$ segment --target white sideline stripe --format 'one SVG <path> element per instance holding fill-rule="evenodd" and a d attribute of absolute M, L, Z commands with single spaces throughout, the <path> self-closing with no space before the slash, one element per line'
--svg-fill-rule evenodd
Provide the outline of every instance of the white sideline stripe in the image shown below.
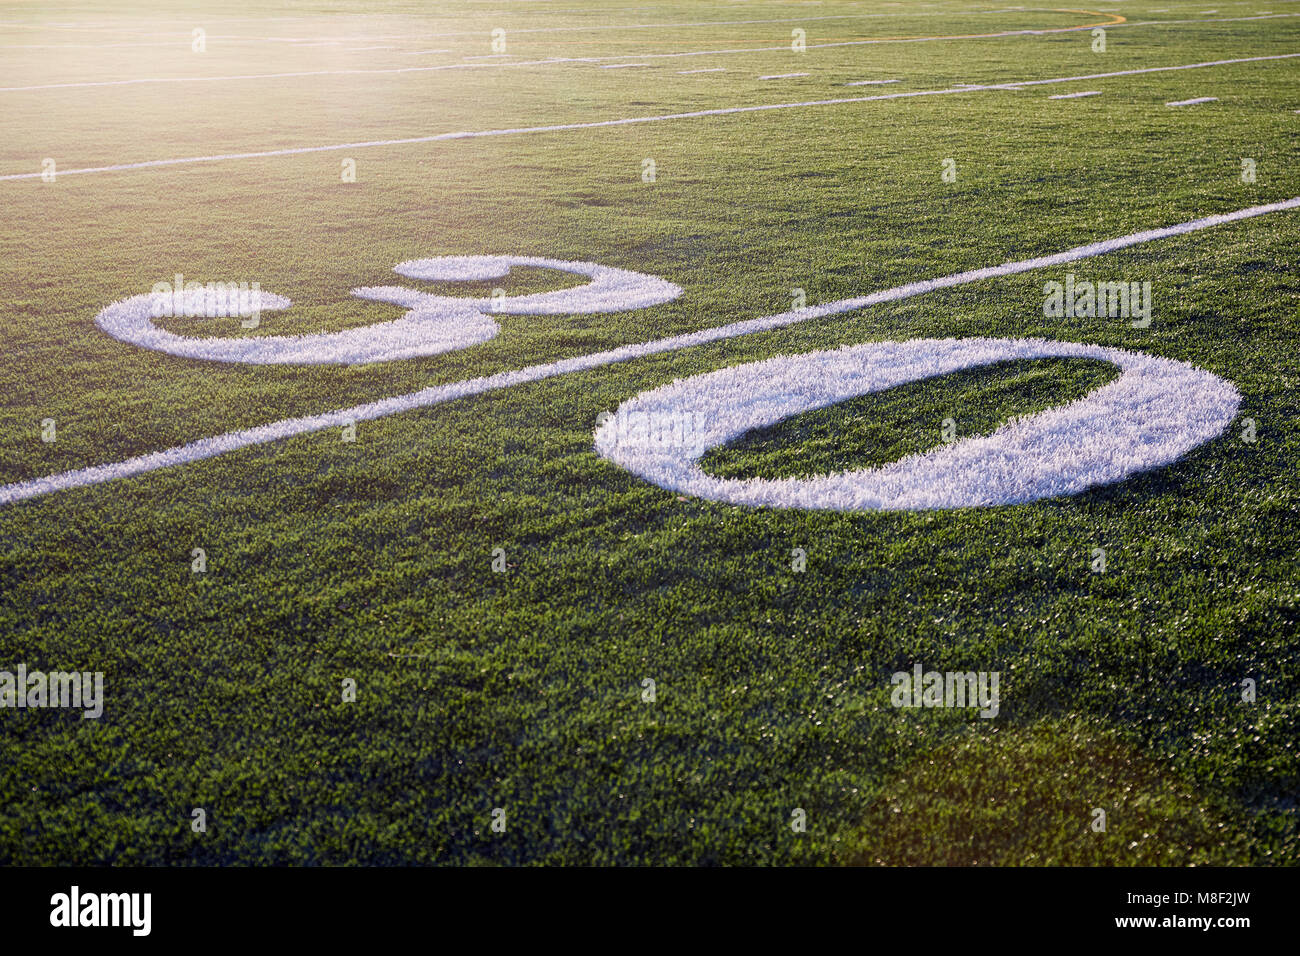
<path fill-rule="evenodd" d="M 802 322 L 917 296 L 931 291 L 1058 265 L 1173 236 L 1177 236 L 1270 213 L 1300 208 L 1300 197 L 1284 200 L 1083 245 L 1058 253 L 911 283 L 871 294 L 642 343 L 429 388 L 420 391 L 312 416 L 287 419 L 198 441 L 114 463 L 92 466 L 0 487 L 0 505 L 68 489 L 129 477 L 295 436 L 369 420 L 504 388 L 748 334 L 776 329 Z"/>
<path fill-rule="evenodd" d="M 1101 91 L 1083 91 L 1074 93 L 1051 95 L 1047 99 L 1066 99 L 1088 97 L 1097 95 L 1101 95 Z"/>
<path fill-rule="evenodd" d="M 735 20 L 668 23 L 625 24 L 585 26 L 511 29 L 511 34 L 518 34 L 672 28 L 717 25 L 742 25 L 789 22 L 794 23 L 842 19 L 901 17 L 952 16 L 948 11 L 926 12 L 911 11 L 906 13 L 839 15 L 758 20 Z M 123 33 L 134 36 L 173 36 L 177 31 L 144 31 L 130 28 L 51 23 L 21 23 L 11 21 L 0 25 L 30 29 L 58 28 L 79 32 L 98 32 Z M 1249 16 L 1228 18 L 1139 21 L 1108 24 L 1107 29 L 1113 27 L 1252 20 L 1291 15 L 1261 11 Z M 344 39 L 439 39 L 469 36 L 481 37 L 482 31 L 427 34 L 357 36 Z M 229 35 L 221 39 L 241 41 L 273 41 L 306 42 L 317 38 L 296 38 Z M 996 36 L 1089 29 L 1080 27 L 1026 29 Z M 1006 12 L 1023 12 L 1024 8 L 1009 7 L 997 10 L 963 11 L 968 16 Z M 234 18 L 210 23 L 263 22 L 262 18 Z M 865 42 L 909 42 L 909 38 L 884 38 Z M 275 17 L 264 19 L 304 21 L 311 17 Z M 1153 9 L 1148 12 L 1168 12 L 1168 9 Z M 943 38 L 921 37 L 913 39 L 926 40 Z M 1099 11 L 1110 15 L 1117 10 Z"/>
<path fill-rule="evenodd" d="M 669 23 L 648 23 L 536 28 L 510 28 L 511 35 L 546 33 L 607 31 L 762 24 L 767 23 L 798 23 L 845 19 L 938 17 L 951 15 L 943 11 L 922 13 L 914 11 L 907 13 L 838 15 L 757 20 L 731 20 Z M 420 41 L 464 37 L 483 37 L 482 31 L 462 32 L 451 33 L 363 35 L 341 37 L 295 37 L 232 35 L 210 35 L 210 39 L 239 42 L 285 42 L 303 44 L 322 39 L 340 39 L 349 41 L 400 40 Z M 81 27 L 74 25 L 9 23 L 8 26 L 35 29 L 52 26 L 77 32 L 102 32 L 141 36 L 176 37 L 183 34 L 188 44 L 188 34 L 182 29 L 167 31 L 142 31 L 129 28 Z M 173 39 L 160 44 L 142 43 L 103 44 L 103 46 L 131 46 L 172 45 L 177 41 Z M 1015 11 L 1016 7 L 999 10 L 966 11 L 969 16 Z M 86 47 L 99 48 L 101 44 L 60 44 L 48 46 L 55 48 Z M 239 22 L 255 18 L 242 18 L 237 20 L 207 21 L 212 23 Z M 311 18 L 282 18 L 268 18 L 268 20 L 306 20 Z M 788 45 L 769 49 L 788 49 Z"/>
<path fill-rule="evenodd" d="M 1109 25 L 1105 28 L 1126 26 L 1177 25 L 1204 23 L 1242 22 L 1291 17 L 1297 16 L 1289 13 L 1275 14 L 1270 12 L 1254 13 L 1248 16 L 1176 19 L 1168 19 L 1141 21 L 1131 21 L 1124 23 Z"/>
<path fill-rule="evenodd" d="M 290 71 L 286 72 L 262 74 L 242 74 L 188 77 L 151 77 L 120 80 L 75 82 L 13 87 L 0 87 L 0 93 L 90 87 L 123 86 L 146 84 L 232 81 L 340 75 L 367 75 L 435 72 L 460 69 L 488 69 L 496 67 L 517 67 L 567 63 L 595 62 L 598 58 L 549 58 L 540 60 L 510 62 L 468 62 L 430 66 L 395 67 L 387 68 Z"/>
<path fill-rule="evenodd" d="M 897 79 L 889 79 L 885 80 L 867 80 L 851 81 L 844 84 L 846 86 L 886 85 L 901 82 Z"/>
<path fill-rule="evenodd" d="M 321 70 L 260 74 L 245 74 L 203 77 L 148 77 L 122 80 L 70 82 L 0 88 L 0 93 L 141 84 L 231 81 L 286 78 L 309 76 L 393 74 L 475 68 L 540 66 L 554 64 L 587 63 L 631 58 L 654 59 L 788 51 L 788 45 L 768 47 L 706 50 L 665 53 L 645 53 L 582 57 L 556 57 L 538 60 L 509 62 L 476 62 L 480 60 L 514 55 L 500 54 L 466 57 L 467 62 L 421 67 Z M 807 50 L 887 43 L 912 43 L 956 39 L 986 39 L 1080 31 L 1088 27 L 1070 27 L 1045 30 L 1021 30 L 963 38 L 928 37 L 870 39 L 809 44 Z M 1176 23 L 1225 22 L 1232 20 L 1253 20 L 1296 17 L 1300 14 L 1289 14 L 1205 20 L 1127 22 L 1107 25 L 1106 29 L 1134 26 L 1155 26 Z"/>
<path fill-rule="evenodd" d="M 677 71 L 679 75 L 685 75 L 703 73 L 719 72 L 726 71 L 727 68 L 717 67 L 715 68 L 709 68 Z"/>
<path fill-rule="evenodd" d="M 1165 105 L 1169 107 L 1177 107 L 1217 101 L 1218 97 L 1200 97 L 1179 101 L 1167 102 Z"/>
<path fill-rule="evenodd" d="M 769 75 L 758 76 L 760 80 L 768 80 L 786 78 L 804 77 L 810 75 L 810 73 L 804 72 L 797 72 L 795 73 Z"/>
<path fill-rule="evenodd" d="M 947 88 L 829 99 L 701 110 L 688 112 L 554 125 L 445 133 L 425 136 L 201 156 L 173 158 L 103 166 L 57 170 L 57 176 L 90 174 L 189 164 L 274 157 L 353 149 L 419 144 L 449 140 L 581 130 L 767 111 L 870 102 L 1001 89 L 1016 89 L 1031 86 L 1211 67 L 1300 57 L 1300 52 L 1162 67 L 1154 67 L 1087 75 L 983 85 L 960 86 Z M 0 175 L 0 181 L 37 179 L 43 176 L 42 171 Z"/>
<path fill-rule="evenodd" d="M 646 23 L 533 28 L 510 28 L 510 34 L 522 34 L 676 28 L 706 26 L 749 25 L 772 23 L 795 23 L 847 19 L 865 19 L 929 17 L 951 16 L 946 10 L 922 13 L 913 11 L 905 13 L 853 14 L 828 15 L 771 19 L 721 20 L 686 22 Z M 34 29 L 55 28 L 85 31 L 97 31 L 159 36 L 171 34 L 160 32 L 143 32 L 138 29 L 115 26 L 57 23 L 53 22 L 35 23 L 12 21 L 0 21 L 0 26 Z M 314 19 L 310 17 L 274 17 L 260 18 L 249 17 L 208 21 L 212 23 L 262 22 L 275 20 L 290 21 L 302 21 Z M 462 32 L 415 35 L 413 39 L 472 37 L 481 37 L 484 31 Z M 967 11 L 970 16 L 1017 11 L 1018 8 L 1004 8 L 997 10 Z M 405 39 L 400 35 L 381 37 L 387 39 Z"/>
<path fill-rule="evenodd" d="M 1173 71 L 1177 71 L 1252 62 L 1287 59 L 1300 57 L 1300 53 L 1290 53 L 1264 56 L 1201 62 L 1201 63 L 1162 67 L 1154 67 L 1040 80 L 1015 81 L 1001 86 L 1018 87 L 1059 83 L 1066 82 Z M 999 88 L 996 86 L 990 86 L 986 88 Z M 977 90 L 983 87 L 972 87 Z"/>

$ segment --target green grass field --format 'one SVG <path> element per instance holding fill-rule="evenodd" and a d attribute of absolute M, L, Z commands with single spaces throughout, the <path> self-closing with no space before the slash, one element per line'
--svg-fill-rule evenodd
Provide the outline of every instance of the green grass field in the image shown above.
<path fill-rule="evenodd" d="M 0 864 L 1295 864 L 1300 858 L 1300 354 L 1300 211 L 1293 208 L 1084 258 L 359 421 L 353 443 L 332 427 L 162 469 L 0 503 L 0 671 L 102 671 L 105 713 L 0 708 Z M 1300 2 L 1103 2 L 1076 11 L 942 2 L 454 2 L 80 3 L 53 9 L 32 1 L 0 5 L 0 484 L 8 486 L 424 389 L 785 312 L 798 288 L 811 306 L 1300 196 Z M 675 380 L 768 358 L 886 341 L 974 336 L 1087 343 L 1183 361 L 1232 383 L 1242 398 L 1231 424 L 1175 461 L 1089 490 L 1018 504 L 892 511 L 740 506 L 658 486 L 595 453 L 598 415 Z M 405 279 L 392 267 L 411 258 L 506 254 L 592 262 L 667 279 L 683 294 L 651 308 L 582 314 L 500 315 L 494 339 L 439 355 L 363 364 L 243 364 L 182 357 L 117 340 L 95 324 L 101 309 L 173 278 L 253 282 L 294 302 L 246 330 L 237 318 L 165 317 L 157 325 L 185 337 L 337 333 L 399 318 L 400 308 L 351 296 L 354 287 L 397 285 L 443 295 L 528 294 L 581 286 L 582 277 L 537 267 L 465 283 Z M 1086 396 L 1119 374 L 1104 360 L 1014 360 L 910 382 L 788 418 L 706 452 L 701 467 L 713 477 L 780 479 L 875 467 L 942 448 L 945 419 L 964 440 Z M 1000 673 L 1000 712 L 892 707 L 891 674 L 925 670 Z M 1152 283 L 1152 322 L 1044 315 L 1045 282 L 1092 279 Z M 777 103 L 785 108 L 681 116 Z"/>

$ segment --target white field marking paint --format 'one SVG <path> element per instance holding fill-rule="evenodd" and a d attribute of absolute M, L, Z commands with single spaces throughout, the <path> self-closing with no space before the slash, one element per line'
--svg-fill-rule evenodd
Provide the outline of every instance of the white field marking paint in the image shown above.
<path fill-rule="evenodd" d="M 1031 339 L 972 338 L 873 343 L 768 359 L 693 376 L 641 394 L 623 403 L 594 433 L 596 453 L 663 489 L 738 505 L 849 511 L 933 509 L 1018 504 L 1061 495 L 1071 495 L 1170 463 L 1224 431 L 1235 416 L 1241 396 L 1231 384 L 1190 364 L 1113 348 Z M 705 453 L 756 429 L 858 396 L 999 361 L 1060 357 L 1095 359 L 1113 363 L 1123 370 L 1119 378 L 1070 404 L 1012 420 L 988 436 L 968 438 L 876 468 L 824 474 L 805 479 L 724 479 L 705 474 L 698 463 Z M 691 422 L 694 427 L 656 436 L 637 426 L 649 422 Z"/>
<path fill-rule="evenodd" d="M 1073 93 L 1052 95 L 1047 99 L 1068 99 L 1088 97 L 1101 95 L 1101 91 L 1082 91 Z"/>
<path fill-rule="evenodd" d="M 1219 98 L 1213 97 L 1200 97 L 1179 101 L 1168 102 L 1164 105 L 1168 107 L 1178 107 L 1209 102 L 1215 102 Z"/>
<path fill-rule="evenodd" d="M 959 83 L 954 85 L 960 89 L 974 91 L 995 90 L 1018 91 L 1022 88 L 1018 83 L 996 84 Z"/>
<path fill-rule="evenodd" d="M 846 86 L 855 86 L 886 85 L 901 82 L 897 79 L 887 79 L 885 80 L 867 80 L 851 81 L 844 84 Z"/>
<path fill-rule="evenodd" d="M 486 55 L 464 58 L 467 62 L 418 67 L 360 68 L 211 76 L 154 77 L 101 81 L 83 81 L 8 87 L 0 87 L 0 93 L 145 84 L 235 81 L 293 78 L 312 76 L 393 74 L 501 67 L 527 67 L 559 64 L 590 63 L 634 57 L 641 59 L 657 59 L 754 53 L 783 52 L 789 49 L 787 45 L 771 47 L 703 50 L 668 53 L 643 53 L 580 57 L 555 57 L 537 60 L 508 62 L 500 61 L 478 62 L 515 54 Z M 806 48 L 813 49 L 883 43 L 911 43 L 960 38 L 920 37 L 921 38 L 874 39 L 811 44 Z M 1175 23 L 1226 22 L 1230 20 L 1252 20 L 1282 17 L 1300 17 L 1300 14 L 1278 14 L 1271 17 L 1251 17 L 1204 20 L 1130 22 L 1106 25 L 1106 29 L 1134 26 L 1156 26 Z M 1083 26 L 1042 31 L 1015 31 L 963 39 L 983 39 L 1065 32 L 1087 29 Z"/>
<path fill-rule="evenodd" d="M 905 13 L 871 14 L 846 14 L 772 19 L 726 20 L 665 23 L 645 23 L 537 28 L 511 28 L 510 34 L 613 31 L 680 28 L 706 26 L 750 25 L 772 23 L 796 23 L 846 19 L 908 18 L 950 16 L 947 12 L 912 12 Z M 70 24 L 35 24 L 10 21 L 0 25 L 33 29 L 55 27 L 74 30 L 123 33 L 139 36 L 173 36 L 176 32 L 149 32 L 142 28 L 107 27 Z M 363 39 L 405 39 L 416 40 L 439 39 L 481 35 L 481 31 L 429 34 L 401 35 L 377 35 Z M 969 16 L 1022 11 L 1024 8 L 1004 8 L 997 10 L 966 11 Z M 256 18 L 239 18 L 211 21 L 207 23 L 265 22 Z M 233 35 L 225 39 L 263 40 L 284 38 L 248 37 Z M 305 21 L 308 17 L 278 17 L 265 20 L 286 20 Z M 299 40 L 318 39 L 307 37 Z M 354 41 L 363 37 L 351 37 Z"/>
<path fill-rule="evenodd" d="M 600 69 L 617 69 L 639 67 L 647 67 L 651 65 L 647 63 L 620 63 L 618 64 L 606 64 L 600 65 Z"/>
<path fill-rule="evenodd" d="M 809 49 L 888 43 L 940 42 L 973 39 L 988 39 L 1043 35 L 1092 29 L 1097 23 L 1068 27 L 1010 30 L 987 34 L 936 36 L 871 38 L 858 40 L 828 42 L 807 45 Z M 711 53 L 727 54 L 782 51 L 787 50 L 786 45 L 772 47 L 727 49 L 711 51 L 692 51 L 657 54 L 631 54 L 642 56 L 665 58 L 704 55 Z M 398 35 L 355 36 L 344 38 L 353 42 L 396 39 L 437 39 L 455 34 L 428 34 L 409 37 Z M 287 42 L 310 45 L 313 38 L 249 37 L 225 37 L 225 39 L 237 41 L 256 41 Z M 1122 21 L 1102 25 L 1107 27 L 1129 25 Z M 800 22 L 818 18 L 796 18 L 788 22 Z M 616 59 L 620 56 L 604 56 L 591 59 Z M 483 55 L 466 59 L 486 58 L 493 55 Z M 531 32 L 526 29 L 512 32 Z M 731 23 L 739 23 L 743 21 L 727 21 Z"/>
<path fill-rule="evenodd" d="M 212 76 L 170 77 L 150 77 L 120 80 L 71 82 L 13 87 L 0 87 L 0 93 L 61 89 L 169 83 L 212 82 L 333 76 L 424 73 L 463 69 L 489 69 L 497 67 L 520 67 L 567 63 L 595 62 L 598 58 L 548 58 L 534 61 L 502 62 L 469 62 L 423 66 L 380 68 L 350 68 L 323 70 L 310 70 L 260 74 L 239 74 Z"/>
<path fill-rule="evenodd" d="M 589 33 L 607 30 L 663 30 L 697 26 L 743 26 L 758 23 L 801 23 L 828 20 L 869 20 L 892 17 L 945 17 L 951 14 L 940 12 L 910 13 L 850 13 L 818 17 L 782 17 L 775 20 L 717 20 L 682 23 L 616 23 L 612 25 L 511 28 L 510 34 Z M 54 26 L 83 33 L 114 33 L 138 36 L 174 36 L 176 31 L 150 31 L 125 27 L 100 27 L 11 22 L 4 25 L 36 29 Z M 346 40 L 427 40 L 450 39 L 459 36 L 481 36 L 481 31 L 461 33 L 425 34 L 387 34 L 347 36 Z M 320 38 L 313 36 L 253 36 L 230 34 L 210 37 L 236 43 L 244 42 L 253 43 L 265 42 L 308 43 Z M 967 10 L 966 16 L 994 13 L 1009 13 L 1021 8 L 1008 8 L 999 10 Z M 164 43 L 150 44 L 108 44 L 108 46 L 173 46 L 174 39 Z M 232 20 L 204 21 L 216 23 L 234 23 L 252 21 L 251 17 Z M 308 20 L 308 17 L 268 17 L 268 20 Z M 60 44 L 61 47 L 78 46 L 97 47 L 101 44 Z M 789 47 L 773 47 L 770 49 L 785 49 Z"/>
<path fill-rule="evenodd" d="M 400 319 L 329 333 L 288 336 L 215 337 L 199 338 L 176 335 L 154 325 L 154 295 L 138 295 L 116 303 L 101 311 L 94 321 L 104 332 L 124 342 L 182 357 L 248 364 L 360 364 L 424 357 L 466 348 L 495 338 L 500 326 L 485 313 L 526 314 L 582 314 L 634 310 L 672 301 L 683 293 L 679 287 L 653 276 L 584 262 L 569 262 L 536 257 L 464 256 L 417 260 L 399 264 L 394 271 L 412 278 L 451 281 L 503 278 L 513 265 L 548 268 L 591 277 L 592 281 L 583 286 L 546 293 L 493 299 L 438 296 L 400 287 L 365 287 L 351 290 L 355 297 L 397 305 L 408 310 Z M 288 308 L 290 300 L 259 291 L 242 314 Z"/>
<path fill-rule="evenodd" d="M 619 31 L 653 29 L 657 30 L 690 27 L 748 25 L 775 23 L 797 23 L 847 19 L 872 19 L 906 17 L 936 17 L 950 15 L 942 12 L 911 12 L 907 13 L 850 14 L 768 19 L 699 21 L 693 22 L 645 23 L 537 28 L 511 28 L 510 34 Z M 0 25 L 36 29 L 55 27 L 85 32 L 89 31 L 119 33 L 138 36 L 166 36 L 175 34 L 174 30 L 169 32 L 151 31 L 141 28 L 81 26 L 68 24 L 37 24 L 11 22 Z M 348 37 L 353 40 L 366 39 L 422 40 L 481 36 L 481 31 L 406 35 L 384 35 Z M 295 42 L 309 42 L 319 37 L 291 38 L 231 35 L 221 38 L 236 41 L 291 40 Z M 967 11 L 969 16 L 1010 12 L 1017 8 L 1007 8 L 1000 10 Z M 204 22 L 221 23 L 264 22 L 253 18 L 243 18 L 209 21 Z M 268 19 L 306 21 L 308 17 L 281 17 Z"/>
<path fill-rule="evenodd" d="M 807 50 L 880 44 L 903 43 L 942 42 L 972 39 L 992 39 L 1028 36 L 1043 36 L 1090 30 L 1096 28 L 1098 24 L 1068 27 L 1013 30 L 980 35 L 882 38 L 842 41 L 834 41 L 808 45 Z M 1108 30 L 1144 26 L 1162 26 L 1173 24 L 1235 22 L 1264 19 L 1296 17 L 1300 14 L 1278 14 L 1274 15 L 1224 18 L 1113 22 L 1099 25 Z M 727 53 L 764 52 L 784 50 L 785 46 L 742 50 L 723 50 L 706 52 Z M 657 54 L 661 56 L 683 56 L 696 54 L 686 53 L 682 54 Z"/>
<path fill-rule="evenodd" d="M 431 50 L 407 51 L 402 52 L 397 55 L 412 56 L 418 55 L 445 54 L 454 52 L 448 49 L 429 49 Z"/>
<path fill-rule="evenodd" d="M 1284 201 L 1242 209 L 1083 245 L 1055 254 L 915 282 L 863 296 L 642 343 L 429 388 L 420 391 L 312 416 L 286 419 L 245 430 L 237 431 L 117 462 L 87 467 L 0 487 L 0 505 L 65 490 L 138 475 L 292 437 L 434 405 L 495 390 L 757 332 L 761 332 L 974 282 L 1055 266 L 1149 242 L 1277 212 L 1300 208 L 1300 196 Z"/>
<path fill-rule="evenodd" d="M 447 297 L 420 293 L 422 302 L 454 308 L 468 305 L 486 312 L 521 315 L 589 314 L 636 310 L 670 302 L 683 294 L 680 287 L 655 276 L 586 262 L 570 262 L 538 257 L 506 256 L 452 256 L 408 261 L 397 264 L 394 271 L 409 278 L 427 281 L 478 281 L 503 278 L 512 266 L 546 268 L 588 276 L 592 281 L 584 285 L 556 291 L 515 296 L 473 298 Z"/>
<path fill-rule="evenodd" d="M 1184 19 L 1168 19 L 1144 21 L 1131 21 L 1120 24 L 1107 25 L 1105 29 L 1134 26 L 1156 26 L 1179 25 L 1207 23 L 1242 22 L 1282 18 L 1288 18 L 1298 16 L 1290 13 L 1275 14 L 1267 12 L 1247 16 L 1231 17 L 1220 17 L 1200 19 L 1196 18 Z"/>
<path fill-rule="evenodd" d="M 715 68 L 708 68 L 677 71 L 679 75 L 686 75 L 703 73 L 722 72 L 726 71 L 727 68 L 717 67 Z"/>
<path fill-rule="evenodd" d="M 115 303 L 98 313 L 95 322 L 105 332 L 120 341 L 182 357 L 245 364 L 359 364 L 435 355 L 485 342 L 499 333 L 498 324 L 475 308 L 464 306 L 458 309 L 422 304 L 418 293 L 395 287 L 377 287 L 352 290 L 355 296 L 405 306 L 409 309 L 401 319 L 336 332 L 293 336 L 217 337 L 195 338 L 173 334 L 157 327 L 153 321 L 153 294 L 138 295 Z M 261 293 L 261 311 L 284 309 L 290 304 L 288 299 Z"/>
<path fill-rule="evenodd" d="M 819 100 L 720 108 L 688 112 L 554 125 L 445 133 L 426 136 L 235 153 L 153 160 L 96 167 L 59 169 L 59 176 L 90 174 L 203 163 L 309 154 L 320 152 L 430 143 L 450 140 L 560 132 L 769 111 L 840 105 L 929 96 L 958 94 L 1124 76 L 1296 58 L 1300 52 L 1175 66 L 1146 68 L 1097 74 L 991 84 Z M 43 172 L 0 175 L 0 181 L 39 179 Z"/>
<path fill-rule="evenodd" d="M 769 80 L 787 78 L 803 77 L 811 75 L 810 73 L 804 72 L 793 73 L 770 75 L 764 75 L 757 77 L 762 80 Z"/>
<path fill-rule="evenodd" d="M 80 42 L 49 44 L 0 44 L 1 49 L 100 49 L 176 47 L 179 43 L 177 37 L 184 34 L 188 42 L 188 35 L 183 30 L 173 34 L 173 39 L 168 41 L 97 42 Z M 220 41 L 223 47 L 240 43 L 280 43 L 296 49 L 328 45 L 338 45 L 351 42 L 363 42 L 366 38 L 349 37 L 317 41 L 301 38 L 267 37 L 254 37 L 208 33 L 206 39 L 210 41 Z M 366 47 L 361 49 L 393 49 L 389 47 Z"/>

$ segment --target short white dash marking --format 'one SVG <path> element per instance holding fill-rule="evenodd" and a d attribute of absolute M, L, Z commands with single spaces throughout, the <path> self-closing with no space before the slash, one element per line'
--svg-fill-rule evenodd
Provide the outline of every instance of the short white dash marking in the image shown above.
<path fill-rule="evenodd" d="M 1052 99 L 1066 99 L 1088 97 L 1097 95 L 1101 95 L 1101 91 L 1082 91 L 1073 93 L 1052 95 L 1047 98 Z"/>
<path fill-rule="evenodd" d="M 802 77 L 809 76 L 810 74 L 806 72 L 798 72 L 796 73 L 792 73 L 760 76 L 759 79 L 766 80 Z"/>
<path fill-rule="evenodd" d="M 844 84 L 846 86 L 856 86 L 879 85 L 892 84 L 900 81 L 897 79 L 889 79 L 885 80 L 867 80 L 851 81 Z"/>
<path fill-rule="evenodd" d="M 1217 101 L 1217 97 L 1200 97 L 1179 101 L 1166 102 L 1166 106 L 1173 107 L 1177 107 Z"/>

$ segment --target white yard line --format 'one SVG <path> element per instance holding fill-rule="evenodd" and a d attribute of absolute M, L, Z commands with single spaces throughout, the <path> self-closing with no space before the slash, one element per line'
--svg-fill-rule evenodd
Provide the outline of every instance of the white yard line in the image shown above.
<path fill-rule="evenodd" d="M 768 111 L 805 108 L 975 92 L 997 89 L 1016 89 L 1031 86 L 1204 68 L 1244 63 L 1300 58 L 1300 52 L 1163 67 L 1154 67 L 1095 74 L 997 84 L 964 86 L 874 95 L 714 109 L 587 122 L 528 127 L 456 132 L 414 137 L 188 157 L 161 159 L 110 165 L 59 170 L 57 176 L 95 174 L 138 169 L 305 154 L 333 151 L 429 143 L 450 140 L 571 131 Z M 37 179 L 46 174 L 40 172 L 0 175 L 0 181 Z"/>
<path fill-rule="evenodd" d="M 259 74 L 241 74 L 206 77 L 148 77 L 120 80 L 67 82 L 9 87 L 0 87 L 0 93 L 162 83 L 212 82 L 293 78 L 306 76 L 395 74 L 476 68 L 544 66 L 558 64 L 599 62 L 635 58 L 639 60 L 789 51 L 789 45 L 763 47 L 705 50 L 664 53 L 644 53 L 583 57 L 556 57 L 527 61 L 483 63 L 479 61 L 507 55 L 488 55 L 465 57 L 470 62 L 423 67 L 407 67 L 302 71 Z M 918 37 L 856 40 L 809 44 L 807 50 L 889 43 L 906 43 L 929 42 L 950 39 L 939 37 Z M 1020 30 L 959 39 L 986 39 L 1078 31 L 1087 27 L 1071 27 L 1050 30 Z M 1225 18 L 1213 20 L 1161 21 L 1131 22 L 1109 25 L 1105 29 L 1135 26 L 1155 26 L 1173 23 L 1226 22 Z M 1235 20 L 1251 20 L 1296 17 L 1300 14 L 1278 14 L 1267 17 L 1227 18 Z M 301 38 L 287 42 L 301 43 Z"/>
<path fill-rule="evenodd" d="M 1219 99 L 1215 97 L 1199 97 L 1185 100 L 1168 102 L 1165 105 L 1169 107 L 1178 107 L 1209 102 L 1215 102 Z"/>
<path fill-rule="evenodd" d="M 1081 91 L 1075 93 L 1051 95 L 1048 99 L 1068 99 L 1088 97 L 1101 95 L 1101 91 Z"/>
<path fill-rule="evenodd" d="M 295 436 L 343 426 L 517 385 L 754 333 L 767 331 L 970 283 L 1068 263 L 1165 238 L 1182 235 L 1275 212 L 1300 208 L 1300 196 L 1288 200 L 1256 206 L 1079 246 L 1058 253 L 906 284 L 871 294 L 642 343 L 429 388 L 420 391 L 311 416 L 287 419 L 206 439 L 119 462 L 84 468 L 0 487 L 0 504 L 6 504 L 54 492 L 133 476 Z"/>

